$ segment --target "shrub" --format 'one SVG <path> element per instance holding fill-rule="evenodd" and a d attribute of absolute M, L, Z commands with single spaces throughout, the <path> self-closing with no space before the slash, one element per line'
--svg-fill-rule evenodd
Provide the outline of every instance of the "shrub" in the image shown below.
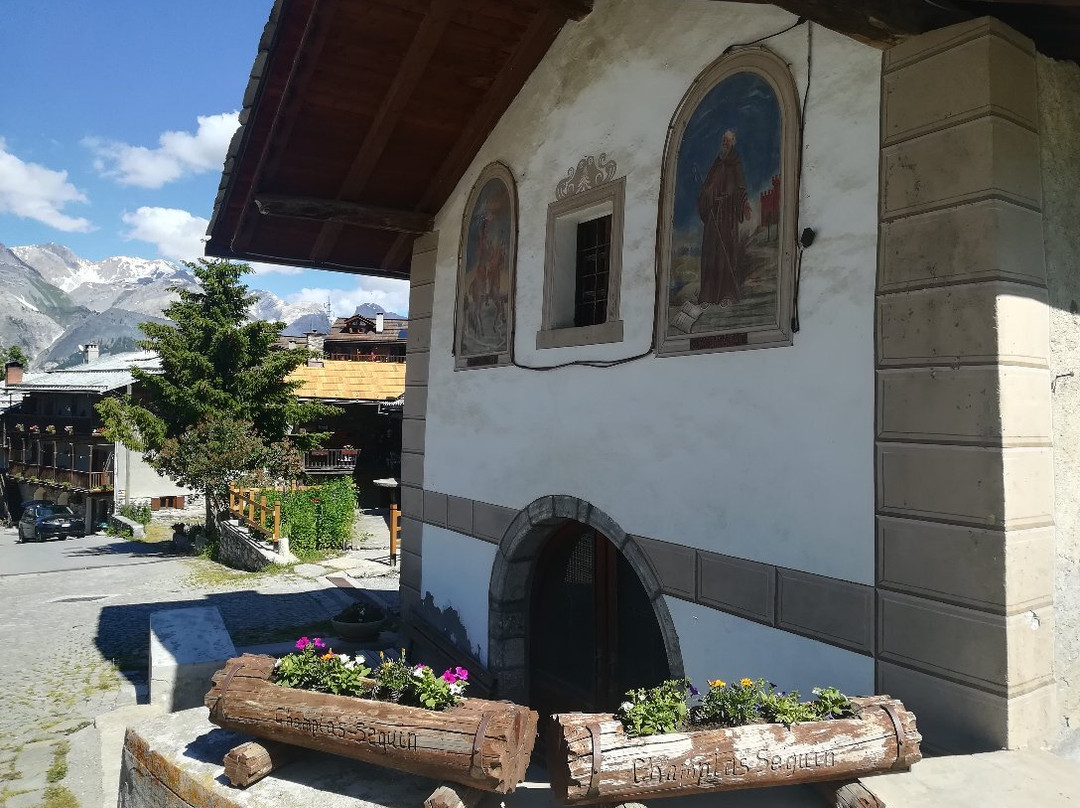
<path fill-rule="evenodd" d="M 668 680 L 653 688 L 632 690 L 626 693 L 626 700 L 621 704 L 617 716 L 623 724 L 629 736 L 639 736 L 673 732 L 685 727 L 688 717 L 687 697 L 697 693 L 688 679 Z"/>
<path fill-rule="evenodd" d="M 124 504 L 119 509 L 122 516 L 145 526 L 149 524 L 151 520 L 151 509 L 149 505 Z"/>
<path fill-rule="evenodd" d="M 316 486 L 295 491 L 282 492 L 271 489 L 262 492 L 270 506 L 277 502 L 281 502 L 282 516 L 282 532 L 289 539 L 292 552 L 301 558 L 326 550 L 342 547 L 351 534 L 355 511 L 355 489 L 351 479 L 341 478 Z"/>

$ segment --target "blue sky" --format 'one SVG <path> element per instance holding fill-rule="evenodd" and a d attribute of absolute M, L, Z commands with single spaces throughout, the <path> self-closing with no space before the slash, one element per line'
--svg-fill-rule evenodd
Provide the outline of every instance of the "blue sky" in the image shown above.
<path fill-rule="evenodd" d="M 201 253 L 201 238 L 211 214 L 225 153 L 272 0 L 103 0 L 0 0 L 0 214 L 0 242 L 8 246 L 57 242 L 94 261 L 116 254 L 189 260 Z M 332 300 L 339 314 L 369 300 L 404 313 L 408 303 L 406 283 L 330 272 L 261 266 L 251 283 L 288 299 Z"/>

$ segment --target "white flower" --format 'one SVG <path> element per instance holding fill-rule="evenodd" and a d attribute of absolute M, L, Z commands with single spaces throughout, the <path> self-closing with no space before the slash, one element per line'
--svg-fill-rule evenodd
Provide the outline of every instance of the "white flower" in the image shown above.
<path fill-rule="evenodd" d="M 352 670 L 356 667 L 356 663 L 350 660 L 350 661 L 343 663 L 344 667 L 348 670 Z"/>
<path fill-rule="evenodd" d="M 419 679 L 424 679 L 424 669 L 418 667 L 412 671 L 412 677 Z"/>
<path fill-rule="evenodd" d="M 633 704 L 628 701 L 624 701 L 620 706 L 620 710 L 624 712 L 629 712 L 633 708 Z"/>
<path fill-rule="evenodd" d="M 356 655 L 354 658 L 356 663 L 359 664 L 363 664 L 367 661 L 363 655 Z"/>
<path fill-rule="evenodd" d="M 456 682 L 449 685 L 449 690 L 454 696 L 458 695 L 462 692 L 464 688 L 464 684 L 460 682 Z"/>
<path fill-rule="evenodd" d="M 275 661 L 274 668 L 277 669 L 282 664 L 283 660 L 279 658 Z"/>

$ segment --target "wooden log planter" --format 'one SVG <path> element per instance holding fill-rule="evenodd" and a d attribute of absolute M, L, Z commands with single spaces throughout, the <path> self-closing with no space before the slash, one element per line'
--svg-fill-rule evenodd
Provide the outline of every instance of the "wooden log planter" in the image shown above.
<path fill-rule="evenodd" d="M 533 710 L 515 704 L 470 698 L 443 712 L 362 698 L 335 695 L 285 687 L 269 682 L 276 659 L 261 655 L 247 655 L 231 660 L 213 676 L 213 686 L 204 699 L 214 725 L 265 739 L 327 752 L 431 778 L 446 780 L 490 792 L 511 793 L 524 778 L 535 740 L 538 716 Z"/>
<path fill-rule="evenodd" d="M 883 696 L 851 700 L 857 711 L 855 717 L 791 725 L 760 724 L 631 738 L 613 715 L 573 713 L 555 715 L 547 752 L 553 793 L 564 804 L 618 803 L 641 798 L 657 798 L 728 790 L 840 780 L 873 773 L 906 770 L 921 759 L 920 741 L 913 714 L 905 709 L 900 701 Z"/>

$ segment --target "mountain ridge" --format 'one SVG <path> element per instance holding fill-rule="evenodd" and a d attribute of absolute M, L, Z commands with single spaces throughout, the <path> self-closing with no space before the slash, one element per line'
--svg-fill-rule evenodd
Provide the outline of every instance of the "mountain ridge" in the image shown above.
<path fill-rule="evenodd" d="M 164 259 L 146 259 L 128 256 L 111 256 L 96 262 L 82 258 L 64 245 L 51 242 L 43 245 L 20 245 L 9 248 L 0 243 L 0 346 L 17 344 L 33 357 L 31 366 L 36 369 L 65 366 L 79 360 L 78 345 L 96 340 L 107 353 L 127 348 L 142 337 L 137 324 L 148 320 L 166 321 L 162 312 L 176 297 L 176 288 L 198 289 L 194 274 L 181 264 Z M 309 315 L 326 314 L 322 305 L 308 302 L 289 303 L 267 290 L 250 288 L 250 294 L 258 298 L 248 311 L 250 319 L 292 322 Z"/>

